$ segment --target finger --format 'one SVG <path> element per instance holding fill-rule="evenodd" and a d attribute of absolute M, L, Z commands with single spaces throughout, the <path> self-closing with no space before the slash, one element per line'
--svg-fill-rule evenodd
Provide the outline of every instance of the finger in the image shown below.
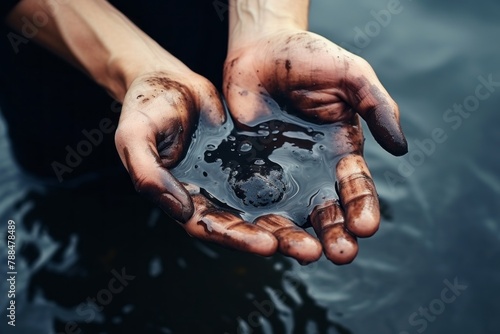
<path fill-rule="evenodd" d="M 403 155 L 407 153 L 407 142 L 401 128 L 399 117 L 399 109 L 396 103 L 390 96 L 380 82 L 370 65 L 363 59 L 357 58 L 358 61 L 351 63 L 349 71 L 352 75 L 346 79 L 346 86 L 349 92 L 348 97 L 351 105 L 361 116 L 366 121 L 371 132 L 377 142 L 386 150 L 390 153 L 397 156 Z"/>
<path fill-rule="evenodd" d="M 351 263 L 358 253 L 358 244 L 356 238 L 345 228 L 343 213 L 337 201 L 329 201 L 324 204 L 314 208 L 310 218 L 311 223 L 322 244 L 325 255 L 332 262 L 339 265 Z"/>
<path fill-rule="evenodd" d="M 368 237 L 373 235 L 378 229 L 380 222 L 380 211 L 378 198 L 375 187 L 367 166 L 363 158 L 358 155 L 348 155 L 339 161 L 336 167 L 336 174 L 338 182 L 338 190 L 341 204 L 345 213 L 346 225 L 347 229 L 355 235 L 359 237 Z"/>
<path fill-rule="evenodd" d="M 236 123 L 248 126 L 254 126 L 263 121 L 272 115 L 273 111 L 280 111 L 280 107 L 261 84 L 257 74 L 258 71 L 253 69 L 253 64 L 241 58 L 237 58 L 226 62 L 224 69 L 224 84 L 223 91 L 231 114 Z"/>
<path fill-rule="evenodd" d="M 121 121 L 117 129 L 115 136 L 115 143 L 121 159 L 129 173 L 136 190 L 150 200 L 155 203 L 165 212 L 173 218 L 181 222 L 185 222 L 190 218 L 193 213 L 194 208 L 189 194 L 179 181 L 174 178 L 167 168 L 170 162 L 178 158 L 172 159 L 171 154 L 180 154 L 179 152 L 167 152 L 170 149 L 180 149 L 176 148 L 166 147 L 167 150 L 163 161 L 160 157 L 157 150 L 157 143 L 155 134 L 156 126 L 154 122 L 144 113 L 134 113 L 138 115 L 126 121 Z M 176 136 L 179 127 L 173 126 L 170 136 Z"/>
<path fill-rule="evenodd" d="M 226 121 L 225 117 L 224 108 L 222 103 L 221 96 L 213 84 L 209 81 L 205 79 L 206 80 L 202 80 L 198 88 L 199 92 L 199 96 L 203 97 L 200 103 L 200 122 L 204 122 L 211 126 L 218 126 L 222 125 Z"/>
<path fill-rule="evenodd" d="M 322 250 L 321 245 L 316 239 L 301 228 L 297 226 L 290 220 L 279 215 L 269 214 L 256 219 L 255 224 L 272 233 L 278 241 L 278 248 L 281 253 L 287 256 L 295 258 L 299 263 L 304 264 L 310 263 L 316 261 L 320 258 Z"/>
<path fill-rule="evenodd" d="M 213 242 L 227 247 L 264 256 L 269 256 L 275 253 L 277 249 L 278 242 L 274 236 L 269 232 L 255 225 L 245 221 L 233 214 L 219 208 L 212 203 L 204 196 L 199 193 L 199 188 L 190 185 L 194 206 L 194 213 L 190 220 L 183 226 L 189 235 L 204 240 Z"/>

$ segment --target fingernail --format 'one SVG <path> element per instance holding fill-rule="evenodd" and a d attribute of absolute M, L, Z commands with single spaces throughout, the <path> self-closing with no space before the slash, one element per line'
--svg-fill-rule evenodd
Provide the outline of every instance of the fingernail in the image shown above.
<path fill-rule="evenodd" d="M 392 154 L 396 156 L 400 156 L 405 155 L 408 151 L 408 146 L 407 141 L 405 137 L 400 128 L 399 127 L 399 131 L 400 131 L 396 137 L 399 137 L 397 138 L 393 138 L 393 142 L 389 151 Z"/>
<path fill-rule="evenodd" d="M 368 126 L 376 141 L 388 152 L 396 156 L 400 156 L 405 154 L 408 152 L 407 141 L 403 133 L 399 123 L 391 114 L 391 112 L 386 109 L 378 109 L 369 116 L 369 120 L 367 120 Z"/>

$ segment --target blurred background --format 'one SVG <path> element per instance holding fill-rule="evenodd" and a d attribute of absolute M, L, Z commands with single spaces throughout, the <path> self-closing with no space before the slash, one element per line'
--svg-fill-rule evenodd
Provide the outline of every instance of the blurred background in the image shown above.
<path fill-rule="evenodd" d="M 333 333 L 349 334 L 380 333 L 410 334 L 417 333 L 500 333 L 500 157 L 500 132 L 496 127 L 500 122 L 500 3 L 496 1 L 365 0 L 353 1 L 312 0 L 309 28 L 368 60 L 391 95 L 399 103 L 403 127 L 409 142 L 409 154 L 396 159 L 383 151 L 366 130 L 365 154 L 383 204 L 383 220 L 380 230 L 373 238 L 360 240 L 360 254 L 352 264 L 338 268 L 324 259 L 303 268 L 284 256 L 265 258 L 243 254 L 190 238 L 157 209 L 136 194 L 114 151 L 112 134 L 105 134 L 103 143 L 94 147 L 92 153 L 59 183 L 50 165 L 60 153 L 64 158 L 66 145 L 77 147 L 83 129 L 95 129 L 104 117 L 116 124 L 119 107 L 82 75 L 80 86 L 64 78 L 74 69 L 62 67 L 58 72 L 44 73 L 55 58 L 31 43 L 16 53 L 4 45 L 0 50 L 2 78 L 13 91 L 2 92 L 1 98 L 12 105 L 12 94 L 20 94 L 17 99 L 36 99 L 39 109 L 5 114 L 0 123 L 0 212 L 1 278 L 0 283 L 1 333 Z M 8 219 L 16 221 L 16 328 L 7 326 L 6 236 Z M 48 74 L 74 94 L 65 117 L 78 117 L 80 129 L 50 112 L 51 99 L 60 92 L 43 83 Z M 213 2 L 197 14 L 199 20 L 186 20 L 185 34 L 195 33 L 200 20 L 221 20 Z M 102 111 L 86 110 L 86 99 L 103 104 Z M 136 22 L 147 31 L 149 23 L 138 18 Z M 31 79 L 8 74 L 20 70 Z M 28 60 L 35 54 L 37 62 Z"/>

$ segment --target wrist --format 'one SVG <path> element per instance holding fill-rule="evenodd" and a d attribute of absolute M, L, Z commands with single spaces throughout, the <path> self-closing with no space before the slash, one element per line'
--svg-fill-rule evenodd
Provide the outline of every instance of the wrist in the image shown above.
<path fill-rule="evenodd" d="M 126 93 L 137 78 L 146 76 L 155 73 L 167 73 L 171 75 L 186 77 L 193 73 L 186 65 L 155 43 L 146 48 L 146 52 L 139 54 L 134 54 L 118 55 L 114 56 L 109 59 L 105 73 L 99 78 L 96 77 L 95 80 L 108 90 L 111 95 L 119 101 L 122 101 Z"/>
<path fill-rule="evenodd" d="M 229 13 L 229 30 L 228 51 L 232 51 L 251 43 L 268 35 L 283 30 L 307 30 L 308 22 L 308 16 L 309 0 L 230 0 Z"/>
<path fill-rule="evenodd" d="M 105 0 L 94 0 L 92 1 L 64 1 L 56 3 L 52 1 L 21 1 L 8 15 L 7 22 L 12 28 L 20 30 L 24 29 L 26 17 L 36 17 L 37 13 L 44 14 L 47 19 L 47 23 L 41 26 L 37 25 L 39 32 L 34 36 L 34 40 L 67 60 L 88 75 L 119 101 L 123 101 L 126 92 L 132 83 L 137 77 L 149 72 L 191 72 L 188 68 L 165 50 L 136 26 L 131 21 Z"/>

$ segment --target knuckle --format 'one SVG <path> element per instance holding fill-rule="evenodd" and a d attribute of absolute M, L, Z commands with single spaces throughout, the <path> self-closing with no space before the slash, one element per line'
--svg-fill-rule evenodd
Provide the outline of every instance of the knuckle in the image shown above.
<path fill-rule="evenodd" d="M 134 129 L 133 125 L 128 123 L 129 122 L 120 122 L 115 132 L 115 136 L 114 138 L 116 146 L 119 147 L 124 146 L 128 137 L 132 134 L 134 133 Z"/>
<path fill-rule="evenodd" d="M 205 77 L 201 76 L 199 78 L 200 86 L 204 88 L 206 90 L 213 92 L 217 91 L 216 90 L 215 86 L 207 79 Z"/>
<path fill-rule="evenodd" d="M 120 126 L 119 126 L 115 132 L 114 140 L 116 148 L 118 149 L 118 148 L 122 147 L 125 141 L 124 139 L 124 135 L 123 131 Z"/>
<path fill-rule="evenodd" d="M 361 57 L 357 56 L 355 58 L 355 62 L 357 66 L 361 69 L 366 71 L 367 70 L 371 72 L 373 72 L 373 69 L 369 62 L 365 59 Z"/>

